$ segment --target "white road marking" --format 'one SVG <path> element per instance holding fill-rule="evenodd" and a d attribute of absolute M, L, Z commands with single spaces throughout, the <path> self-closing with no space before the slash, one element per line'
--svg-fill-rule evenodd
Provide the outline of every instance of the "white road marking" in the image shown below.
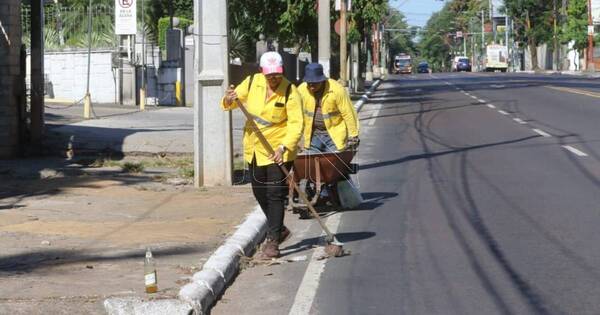
<path fill-rule="evenodd" d="M 551 137 L 551 135 L 539 129 L 531 129 L 535 132 L 544 137 Z"/>
<path fill-rule="evenodd" d="M 473 95 L 470 95 L 471 98 L 476 99 L 477 99 L 477 97 Z"/>
<path fill-rule="evenodd" d="M 505 111 L 501 110 L 498 110 L 499 113 L 503 115 L 509 115 L 509 113 Z"/>
<path fill-rule="evenodd" d="M 465 92 L 463 91 L 464 94 L 468 96 L 471 96 L 471 94 L 467 92 Z"/>
<path fill-rule="evenodd" d="M 302 315 L 309 314 L 318 288 L 321 275 L 323 273 L 327 259 L 316 260 L 325 255 L 324 248 L 319 246 L 314 252 L 309 263 L 304 276 L 298 290 L 291 309 L 289 313 L 291 315 Z M 337 213 L 327 218 L 326 224 L 332 233 L 336 234 L 342 213 Z"/>
<path fill-rule="evenodd" d="M 563 145 L 562 147 L 573 153 L 578 156 L 582 157 L 586 157 L 589 155 L 571 146 L 567 145 Z"/>
<path fill-rule="evenodd" d="M 494 84 L 490 85 L 490 87 L 495 88 L 503 88 L 506 86 L 504 85 L 499 85 Z"/>
<path fill-rule="evenodd" d="M 495 109 L 496 108 L 495 105 L 491 104 L 487 104 L 487 108 L 488 107 L 492 109 Z"/>
<path fill-rule="evenodd" d="M 521 124 L 526 124 L 528 123 L 519 118 L 514 118 L 513 120 L 518 123 Z"/>
<path fill-rule="evenodd" d="M 372 126 L 374 125 L 377 118 L 382 107 L 381 103 L 380 105 L 379 103 L 378 106 L 376 110 L 373 113 L 368 123 L 368 126 Z"/>
<path fill-rule="evenodd" d="M 482 99 L 476 99 L 481 103 L 486 103 L 486 101 Z"/>

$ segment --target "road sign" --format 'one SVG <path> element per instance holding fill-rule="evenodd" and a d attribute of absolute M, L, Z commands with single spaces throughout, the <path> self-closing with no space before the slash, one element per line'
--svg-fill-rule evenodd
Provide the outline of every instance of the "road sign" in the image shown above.
<path fill-rule="evenodd" d="M 120 35 L 128 35 L 137 34 L 136 16 L 136 4 L 137 0 L 115 0 L 115 34 Z"/>
<path fill-rule="evenodd" d="M 462 38 L 463 36 L 463 32 L 461 31 L 457 31 L 456 33 L 456 37 L 458 38 Z"/>
<path fill-rule="evenodd" d="M 594 35 L 594 26 L 592 25 L 588 25 L 588 35 Z"/>

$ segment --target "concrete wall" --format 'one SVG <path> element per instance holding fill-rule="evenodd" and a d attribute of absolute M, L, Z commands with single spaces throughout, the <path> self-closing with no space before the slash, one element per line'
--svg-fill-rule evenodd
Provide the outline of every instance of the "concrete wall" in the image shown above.
<path fill-rule="evenodd" d="M 51 85 L 52 93 L 47 90 L 47 96 L 52 95 L 54 98 L 67 101 L 77 101 L 82 99 L 85 94 L 87 79 L 87 50 L 75 50 L 73 51 L 46 52 L 44 57 L 45 71 L 47 78 Z M 97 50 L 92 52 L 90 59 L 90 93 L 92 97 L 92 101 L 98 103 L 113 103 L 117 102 L 116 98 L 118 79 L 118 70 L 112 68 L 111 56 L 112 50 Z M 148 89 L 147 94 L 149 98 L 149 103 L 154 104 L 154 98 L 159 98 L 159 94 L 157 88 L 156 68 L 148 66 Z M 148 49 L 147 54 L 147 61 L 149 65 L 157 65 L 159 57 L 158 46 L 154 49 Z"/>
<path fill-rule="evenodd" d="M 0 158 L 7 158 L 17 156 L 19 145 L 19 120 L 18 116 L 19 110 L 19 93 L 21 85 L 19 81 L 20 68 L 19 66 L 21 39 L 20 0 L 0 0 L 0 21 L 7 36 L 0 29 Z"/>
<path fill-rule="evenodd" d="M 51 82 L 55 98 L 64 99 L 75 101 L 82 99 L 86 92 L 87 74 L 87 52 L 80 51 L 66 52 L 46 52 L 44 56 L 45 72 L 49 82 Z M 114 102 L 115 98 L 115 78 L 111 66 L 111 51 L 93 51 L 91 57 L 90 76 L 90 92 L 93 102 L 105 103 Z"/>

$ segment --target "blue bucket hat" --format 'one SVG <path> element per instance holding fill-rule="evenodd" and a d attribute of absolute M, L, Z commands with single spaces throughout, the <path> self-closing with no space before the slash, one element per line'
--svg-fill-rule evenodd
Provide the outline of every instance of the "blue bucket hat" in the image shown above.
<path fill-rule="evenodd" d="M 316 83 L 323 82 L 327 80 L 327 78 L 324 74 L 322 65 L 318 63 L 311 63 L 307 65 L 306 64 L 305 71 L 303 81 L 309 83 Z"/>

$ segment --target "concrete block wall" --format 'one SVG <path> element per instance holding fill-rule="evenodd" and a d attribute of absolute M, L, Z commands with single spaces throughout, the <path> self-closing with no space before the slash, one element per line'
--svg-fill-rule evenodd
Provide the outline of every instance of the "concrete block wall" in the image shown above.
<path fill-rule="evenodd" d="M 0 0 L 0 20 L 3 30 L 0 30 L 0 158 L 6 158 L 15 157 L 18 151 L 19 144 L 18 119 L 19 94 L 21 85 L 19 81 L 20 68 L 19 66 L 21 39 L 20 0 Z"/>
<path fill-rule="evenodd" d="M 46 52 L 44 56 L 45 73 L 52 85 L 55 98 L 77 101 L 83 98 L 86 92 L 87 74 L 87 51 L 64 51 L 60 52 Z M 90 92 L 93 102 L 106 103 L 113 103 L 115 100 L 115 78 L 111 66 L 111 51 L 95 51 L 91 53 L 90 64 Z"/>

